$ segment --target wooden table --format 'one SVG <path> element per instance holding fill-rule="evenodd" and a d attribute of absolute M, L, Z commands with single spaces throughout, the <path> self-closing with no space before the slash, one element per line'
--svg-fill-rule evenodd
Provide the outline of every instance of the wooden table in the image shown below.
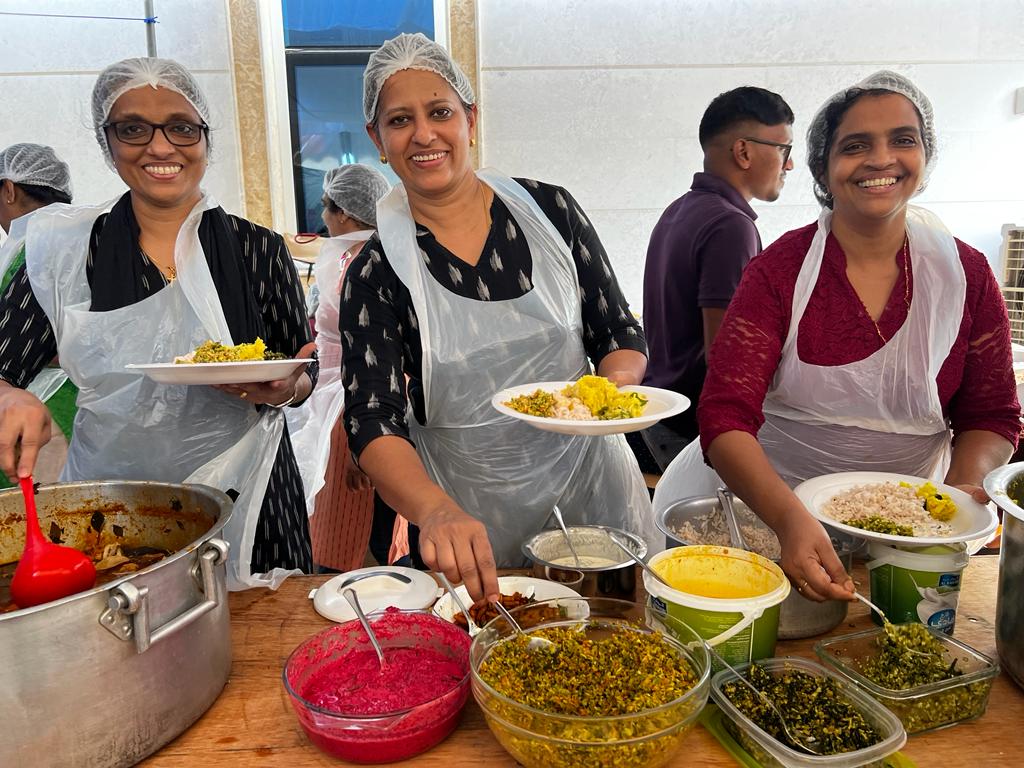
<path fill-rule="evenodd" d="M 256 590 L 231 594 L 233 669 L 226 687 L 214 706 L 188 731 L 141 765 L 151 768 L 180 768 L 184 766 L 337 766 L 343 764 L 322 754 L 308 742 L 296 719 L 281 682 L 281 671 L 288 654 L 304 639 L 330 624 L 315 613 L 306 594 L 328 577 L 299 577 L 290 579 L 276 592 Z M 1024 693 L 1002 672 L 993 685 L 987 713 L 978 721 L 912 737 L 902 751 L 922 768 L 930 765 L 983 767 L 1020 765 L 1020 752 L 1024 745 Z M 459 768 L 470 765 L 504 768 L 517 765 L 492 737 L 476 704 L 470 699 L 458 729 L 441 745 L 403 764 L 428 768 Z M 964 577 L 957 619 L 956 638 L 995 658 L 994 628 L 997 558 L 992 556 L 973 557 Z M 733 766 L 737 764 L 703 727 L 697 726 L 689 734 L 671 766 Z M 813 657 L 814 639 L 779 642 L 776 655 Z M 844 633 L 870 627 L 866 609 L 858 603 L 851 605 L 849 619 L 836 631 Z M 862 564 L 853 575 L 862 584 L 867 582 Z"/>

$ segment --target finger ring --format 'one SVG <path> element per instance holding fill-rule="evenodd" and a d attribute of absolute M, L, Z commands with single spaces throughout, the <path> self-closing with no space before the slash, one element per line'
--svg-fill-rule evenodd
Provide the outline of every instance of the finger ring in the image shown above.
<path fill-rule="evenodd" d="M 242 391 L 240 395 L 241 398 L 244 399 L 246 398 L 248 393 L 246 391 Z"/>
<path fill-rule="evenodd" d="M 798 586 L 798 592 L 802 592 L 803 588 L 807 586 L 808 582 L 804 578 Z"/>

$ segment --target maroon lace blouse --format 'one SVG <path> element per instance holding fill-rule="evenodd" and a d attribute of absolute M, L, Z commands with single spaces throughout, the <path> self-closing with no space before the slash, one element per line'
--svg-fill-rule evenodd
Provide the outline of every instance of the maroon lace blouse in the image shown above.
<path fill-rule="evenodd" d="M 707 377 L 698 409 L 701 445 L 705 452 L 715 437 L 731 430 L 745 431 L 755 436 L 764 422 L 762 407 L 776 371 L 789 326 L 796 279 L 817 227 L 816 223 L 787 233 L 749 263 L 711 351 Z M 1021 427 L 1013 368 L 1008 316 L 999 287 L 983 253 L 956 240 L 967 283 L 961 330 L 936 379 L 942 408 L 954 433 L 978 429 L 994 432 L 1016 446 Z M 823 366 L 841 365 L 865 359 L 883 345 L 871 320 L 846 275 L 846 257 L 831 233 L 826 243 L 822 267 L 807 308 L 798 326 L 797 351 L 802 362 Z M 877 327 L 888 340 L 907 319 L 907 276 L 898 257 L 900 273 Z M 913 300 L 913 277 L 911 268 L 909 298 Z"/>

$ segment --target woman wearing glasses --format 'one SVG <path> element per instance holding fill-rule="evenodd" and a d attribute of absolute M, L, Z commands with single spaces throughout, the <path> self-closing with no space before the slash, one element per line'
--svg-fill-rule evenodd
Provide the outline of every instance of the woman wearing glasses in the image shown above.
<path fill-rule="evenodd" d="M 822 211 L 817 223 L 787 233 L 750 263 L 729 309 L 714 348 L 698 414 L 703 448 L 719 475 L 779 534 L 784 569 L 801 594 L 812 599 L 850 599 L 853 588 L 824 530 L 789 489 L 803 480 L 840 471 L 884 471 L 942 480 L 985 500 L 982 477 L 1010 457 L 1020 429 L 1007 315 L 998 285 L 983 254 L 954 238 L 933 213 L 908 203 L 924 186 L 935 159 L 936 144 L 932 106 L 926 96 L 903 76 L 883 70 L 832 97 L 818 112 L 808 130 L 808 163 Z M 703 467 L 699 446 L 690 446 L 668 471 L 692 487 Z"/>
<path fill-rule="evenodd" d="M 314 364 L 286 379 L 241 387 L 188 387 L 161 385 L 124 369 L 130 363 L 167 362 L 211 338 L 231 345 L 263 337 L 269 349 L 294 357 L 312 348 L 301 286 L 280 235 L 226 213 L 200 187 L 210 154 L 207 102 L 193 76 L 176 62 L 158 59 L 126 59 L 102 71 L 92 93 L 95 134 L 107 161 L 130 189 L 112 204 L 39 212 L 28 227 L 25 266 L 0 304 L 0 315 L 8 319 L 0 332 L 0 467 L 12 478 L 31 474 L 39 447 L 50 438 L 50 416 L 35 397 L 21 389 L 55 354 L 81 392 L 64 480 L 113 478 L 205 483 L 239 493 L 226 534 L 232 545 L 228 580 L 233 587 L 275 585 L 290 572 L 310 570 L 312 562 L 303 492 L 281 409 L 307 398 L 318 375 Z"/>

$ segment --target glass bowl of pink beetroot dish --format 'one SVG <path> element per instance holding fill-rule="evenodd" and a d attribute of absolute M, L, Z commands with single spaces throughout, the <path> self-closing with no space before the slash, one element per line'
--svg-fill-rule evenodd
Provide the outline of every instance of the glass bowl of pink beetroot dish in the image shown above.
<path fill-rule="evenodd" d="M 354 763 L 385 763 L 403 760 L 430 749 L 454 731 L 469 694 L 469 650 L 471 641 L 467 633 L 455 625 L 426 612 L 391 609 L 369 615 L 369 619 L 384 652 L 385 666 L 380 668 L 376 654 L 357 620 L 328 628 L 303 642 L 290 654 L 283 671 L 283 681 L 300 724 L 312 742 L 325 753 Z"/>

